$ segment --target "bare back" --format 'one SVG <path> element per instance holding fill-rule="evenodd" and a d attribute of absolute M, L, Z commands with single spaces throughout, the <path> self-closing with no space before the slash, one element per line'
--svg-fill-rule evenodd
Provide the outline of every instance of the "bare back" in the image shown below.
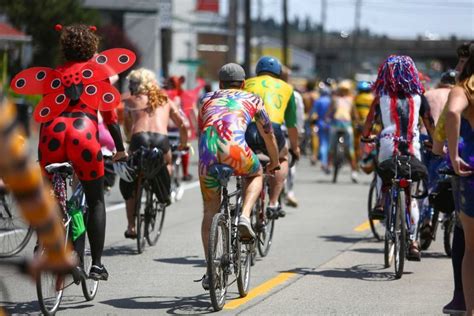
<path fill-rule="evenodd" d="M 148 97 L 145 95 L 139 95 L 137 96 L 132 96 L 128 99 L 125 102 L 126 111 L 131 115 L 132 121 L 131 133 L 134 134 L 142 132 L 152 132 L 167 135 L 167 129 L 170 116 L 170 102 L 167 102 L 153 110 L 151 106 L 148 103 Z"/>
<path fill-rule="evenodd" d="M 451 88 L 438 88 L 436 89 L 430 90 L 425 93 L 425 96 L 428 102 L 430 107 L 430 111 L 435 124 L 436 124 L 446 103 L 448 99 L 449 92 L 451 91 Z"/>

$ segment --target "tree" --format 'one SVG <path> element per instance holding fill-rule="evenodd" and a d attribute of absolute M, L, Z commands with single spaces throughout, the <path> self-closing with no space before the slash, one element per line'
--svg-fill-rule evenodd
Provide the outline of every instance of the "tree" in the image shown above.
<path fill-rule="evenodd" d="M 32 36 L 33 54 L 33 64 L 37 65 L 54 67 L 60 62 L 59 45 L 59 35 L 54 28 L 55 24 L 69 25 L 79 23 L 91 25 L 96 25 L 100 22 L 98 13 L 94 10 L 87 9 L 83 7 L 83 1 L 79 0 L 0 0 L 0 11 L 5 13 L 10 23 L 27 34 Z"/>

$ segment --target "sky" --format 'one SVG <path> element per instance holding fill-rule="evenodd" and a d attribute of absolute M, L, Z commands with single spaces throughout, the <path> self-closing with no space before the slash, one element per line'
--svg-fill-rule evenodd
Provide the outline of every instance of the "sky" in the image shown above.
<path fill-rule="evenodd" d="M 419 35 L 425 35 L 431 38 L 448 38 L 454 34 L 459 38 L 474 39 L 474 0 L 360 0 L 362 4 L 361 17 L 361 28 L 367 28 L 373 33 L 387 35 L 394 38 L 415 38 Z M 354 27 L 355 4 L 357 0 L 327 0 L 327 8 L 326 29 L 330 31 L 345 32 L 350 32 Z M 322 0 L 288 0 L 289 17 L 291 21 L 296 16 L 304 20 L 308 15 L 315 23 L 321 22 L 321 6 Z M 252 14 L 255 18 L 257 14 L 257 3 L 261 1 L 263 9 L 263 18 L 273 17 L 281 22 L 282 0 L 250 0 L 252 4 Z M 221 13 L 227 14 L 228 0 L 221 0 Z"/>

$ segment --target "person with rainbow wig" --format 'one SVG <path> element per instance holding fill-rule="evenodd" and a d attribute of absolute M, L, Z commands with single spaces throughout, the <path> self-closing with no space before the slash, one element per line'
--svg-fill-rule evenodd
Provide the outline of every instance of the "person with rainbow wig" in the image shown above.
<path fill-rule="evenodd" d="M 390 55 L 379 68 L 377 79 L 372 87 L 375 97 L 366 120 L 362 134 L 362 139 L 371 139 L 370 134 L 378 116 L 383 125 L 379 137 L 379 147 L 377 172 L 378 176 L 379 189 L 383 183 L 382 193 L 372 213 L 373 219 L 383 219 L 385 215 L 383 209 L 384 194 L 387 188 L 391 185 L 391 181 L 394 176 L 395 168 L 393 157 L 400 155 L 408 156 L 411 167 L 411 176 L 414 181 L 426 178 L 427 171 L 421 160 L 418 122 L 420 117 L 431 136 L 434 127 L 427 100 L 423 95 L 424 88 L 420 80 L 418 71 L 412 59 L 408 56 Z M 417 201 L 413 199 L 411 204 L 410 211 L 412 222 L 409 228 L 410 240 L 408 260 L 421 261 L 419 244 L 416 239 L 419 216 L 419 211 Z"/>

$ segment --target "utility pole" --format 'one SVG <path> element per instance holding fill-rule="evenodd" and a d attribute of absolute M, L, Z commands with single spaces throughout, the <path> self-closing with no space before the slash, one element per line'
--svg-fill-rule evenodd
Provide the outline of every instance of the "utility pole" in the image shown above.
<path fill-rule="evenodd" d="M 263 54 L 263 45 L 262 32 L 260 29 L 258 34 L 258 40 L 257 53 L 259 59 Z M 258 20 L 261 30 L 262 17 L 261 19 L 263 12 L 262 13 L 263 8 L 263 4 L 262 1 L 264 0 L 257 0 L 257 8 Z"/>
<path fill-rule="evenodd" d="M 324 53 L 325 47 L 325 28 L 327 13 L 327 1 L 325 0 L 321 0 L 321 7 L 320 26 L 318 50 L 317 49 L 318 52 L 316 60 L 316 66 L 319 70 L 319 77 L 323 78 L 327 76 L 326 66 L 325 64 L 324 57 L 325 51 Z"/>
<path fill-rule="evenodd" d="M 245 14 L 244 37 L 245 37 L 244 42 L 245 40 L 244 47 L 244 69 L 247 76 L 249 76 L 250 72 L 251 60 L 251 0 L 245 0 L 245 9 L 244 7 Z"/>
<path fill-rule="evenodd" d="M 227 63 L 234 62 L 236 61 L 237 31 L 238 8 L 238 0 L 229 0 L 228 24 L 228 39 L 227 43 L 228 47 L 227 58 Z"/>
<path fill-rule="evenodd" d="M 288 9 L 287 0 L 283 0 L 283 19 L 282 40 L 282 50 L 283 48 L 282 55 L 282 64 L 289 67 L 288 62 L 289 64 L 288 55 Z"/>
<path fill-rule="evenodd" d="M 351 76 L 354 76 L 355 74 L 358 70 L 359 62 L 358 54 L 358 50 L 360 34 L 360 22 L 361 14 L 362 0 L 356 0 L 354 26 L 354 33 L 352 42 L 351 61 Z"/>

